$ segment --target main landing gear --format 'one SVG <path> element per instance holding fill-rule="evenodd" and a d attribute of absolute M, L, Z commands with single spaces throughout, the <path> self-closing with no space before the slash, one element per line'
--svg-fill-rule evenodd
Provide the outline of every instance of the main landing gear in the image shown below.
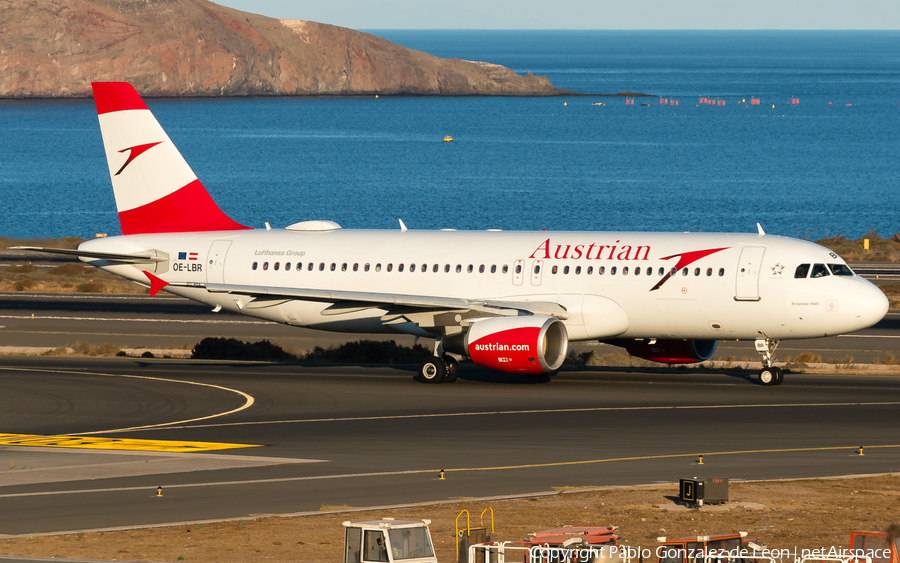
<path fill-rule="evenodd" d="M 766 337 L 763 339 L 757 339 L 755 342 L 756 350 L 763 356 L 762 361 L 763 367 L 759 374 L 759 380 L 761 384 L 766 386 L 779 385 L 783 382 L 784 376 L 782 369 L 774 366 L 775 358 L 774 352 L 780 341 Z"/>
<path fill-rule="evenodd" d="M 451 356 L 447 355 L 443 355 L 442 357 L 434 356 L 422 361 L 419 366 L 419 375 L 425 383 L 439 383 L 444 382 L 451 383 L 457 380 L 459 373 L 459 364 L 457 360 Z"/>

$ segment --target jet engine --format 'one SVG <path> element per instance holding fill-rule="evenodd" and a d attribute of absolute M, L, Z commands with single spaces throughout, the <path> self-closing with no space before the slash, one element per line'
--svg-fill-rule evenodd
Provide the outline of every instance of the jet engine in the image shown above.
<path fill-rule="evenodd" d="M 697 340 L 693 339 L 681 340 L 669 340 L 616 340 L 606 342 L 614 345 L 624 347 L 630 355 L 657 362 L 671 364 L 680 364 L 695 363 L 707 360 L 712 356 L 716 349 L 718 340 Z"/>
<path fill-rule="evenodd" d="M 445 351 L 468 356 L 475 364 L 504 372 L 537 374 L 554 372 L 560 368 L 566 356 L 568 347 L 568 334 L 564 323 L 551 317 L 535 315 L 531 316 L 486 318 L 474 321 L 467 333 L 443 338 L 441 345 Z"/>

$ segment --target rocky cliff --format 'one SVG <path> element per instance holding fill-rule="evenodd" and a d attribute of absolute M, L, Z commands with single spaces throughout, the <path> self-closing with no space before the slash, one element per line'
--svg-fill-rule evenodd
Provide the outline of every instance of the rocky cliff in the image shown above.
<path fill-rule="evenodd" d="M 90 97 L 90 81 L 128 81 L 146 96 L 341 95 L 493 95 L 544 96 L 570 93 L 554 88 L 546 77 L 522 76 L 500 65 L 454 59 L 441 59 L 422 52 L 408 49 L 369 34 L 310 21 L 280 20 L 238 11 L 203 0 L 0 0 L 0 98 Z"/>

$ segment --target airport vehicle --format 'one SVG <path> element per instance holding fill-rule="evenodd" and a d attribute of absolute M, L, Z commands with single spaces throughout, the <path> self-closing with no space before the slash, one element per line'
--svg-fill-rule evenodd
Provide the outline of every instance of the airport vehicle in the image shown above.
<path fill-rule="evenodd" d="M 883 532 L 867 532 L 855 531 L 850 533 L 850 547 L 853 562 L 861 562 L 870 559 L 872 563 L 900 563 L 900 526 L 895 524 L 889 528 L 887 533 Z"/>
<path fill-rule="evenodd" d="M 753 339 L 764 363 L 758 379 L 765 385 L 781 384 L 784 372 L 775 365 L 775 348 L 781 340 L 830 336 L 870 327 L 888 311 L 888 300 L 877 287 L 856 275 L 836 253 L 810 242 L 765 234 L 760 226 L 755 234 L 594 232 L 413 231 L 402 223 L 396 231 L 348 230 L 329 220 L 305 220 L 280 229 L 252 229 L 231 219 L 215 203 L 133 87 L 125 83 L 93 83 L 93 90 L 123 235 L 85 241 L 75 250 L 26 248 L 73 255 L 90 264 L 149 287 L 152 296 L 163 290 L 228 311 L 290 325 L 350 333 L 401 333 L 435 339 L 434 356 L 419 365 L 420 379 L 433 383 L 456 380 L 460 366 L 452 354 L 468 357 L 476 364 L 507 372 L 554 375 L 564 362 L 570 341 L 598 340 L 623 347 L 632 355 L 663 363 L 692 363 L 710 359 L 719 340 Z"/>
<path fill-rule="evenodd" d="M 415 521 L 399 521 L 392 518 L 383 518 L 382 520 L 358 522 L 343 521 L 345 532 L 344 563 L 393 563 L 402 561 L 406 563 L 437 563 L 429 528 L 430 520 L 426 519 Z"/>

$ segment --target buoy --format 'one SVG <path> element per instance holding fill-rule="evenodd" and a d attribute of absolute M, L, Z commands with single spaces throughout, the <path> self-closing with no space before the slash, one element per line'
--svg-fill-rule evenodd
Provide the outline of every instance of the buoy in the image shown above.
<path fill-rule="evenodd" d="M 445 480 L 445 478 L 444 473 L 445 473 L 443 469 L 441 469 L 439 475 L 439 480 Z"/>
<path fill-rule="evenodd" d="M 157 489 L 157 492 L 156 497 L 161 497 L 163 496 L 162 492 L 162 488 L 160 485 Z"/>
<path fill-rule="evenodd" d="M 865 455 L 864 454 L 864 450 L 863 446 L 860 446 L 858 451 L 858 455 L 861 456 Z"/>
<path fill-rule="evenodd" d="M 772 106 L 773 110 L 775 108 L 775 104 L 773 104 Z"/>
<path fill-rule="evenodd" d="M 448 135 L 443 138 L 443 142 L 453 142 L 453 138 L 450 136 Z"/>
<path fill-rule="evenodd" d="M 698 465 L 703 465 L 703 457 L 704 456 L 700 455 L 697 461 Z"/>
<path fill-rule="evenodd" d="M 564 102 L 564 107 L 567 106 L 567 102 Z"/>
<path fill-rule="evenodd" d="M 375 97 L 377 100 L 379 97 L 379 95 L 376 94 Z"/>

